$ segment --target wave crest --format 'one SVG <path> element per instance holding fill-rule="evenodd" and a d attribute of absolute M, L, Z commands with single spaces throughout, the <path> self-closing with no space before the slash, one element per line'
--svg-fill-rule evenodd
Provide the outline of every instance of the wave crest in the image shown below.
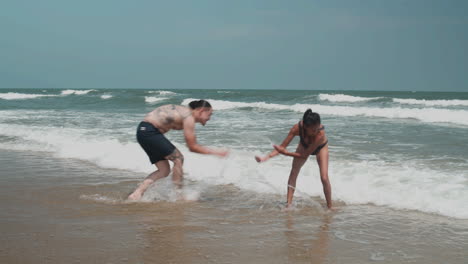
<path fill-rule="evenodd" d="M 176 95 L 177 95 L 177 93 L 170 91 L 158 90 L 160 91 L 149 91 L 148 93 L 152 94 L 167 95 L 171 96 Z"/>
<path fill-rule="evenodd" d="M 353 102 L 351 103 L 358 102 L 364 102 L 369 101 L 382 99 L 384 97 L 363 97 L 353 96 L 342 94 L 320 94 L 319 93 L 318 98 L 323 101 L 338 102 Z"/>
<path fill-rule="evenodd" d="M 155 103 L 166 100 L 168 98 L 153 97 L 149 96 L 145 96 L 145 102 L 147 103 L 151 103 L 149 104 Z"/>
<path fill-rule="evenodd" d="M 54 97 L 58 95 L 40 94 L 27 94 L 19 93 L 9 92 L 7 93 L 0 93 L 0 99 L 9 100 L 15 100 L 32 99 L 44 97 Z"/>
<path fill-rule="evenodd" d="M 69 90 L 64 90 L 60 93 L 63 95 L 73 95 L 71 94 L 78 95 L 84 95 L 89 93 L 90 92 L 97 91 L 93 89 L 87 90 L 79 90 L 67 89 Z"/>
<path fill-rule="evenodd" d="M 433 106 L 446 106 L 444 107 L 451 106 L 468 106 L 468 100 L 435 100 L 415 99 L 404 99 L 394 98 L 393 101 L 394 102 L 402 104 L 416 105 Z"/>

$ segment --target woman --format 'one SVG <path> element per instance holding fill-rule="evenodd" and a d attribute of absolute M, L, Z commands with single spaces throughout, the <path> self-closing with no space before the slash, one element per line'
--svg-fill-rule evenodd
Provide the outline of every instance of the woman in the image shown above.
<path fill-rule="evenodd" d="M 279 154 L 293 157 L 293 162 L 288 182 L 287 201 L 287 208 L 291 207 L 296 184 L 296 180 L 301 168 L 307 160 L 310 155 L 315 155 L 320 171 L 321 180 L 328 208 L 332 210 L 331 187 L 328 175 L 328 163 L 329 159 L 328 144 L 328 140 L 325 133 L 324 127 L 321 123 L 319 114 L 314 112 L 310 109 L 307 109 L 303 115 L 303 119 L 296 124 L 290 129 L 289 133 L 280 146 L 276 145 L 273 145 L 275 149 L 267 155 L 263 157 L 255 156 L 257 162 L 264 162 L 273 157 Z M 286 148 L 295 136 L 300 136 L 300 141 L 295 152 L 290 152 L 286 150 Z"/>

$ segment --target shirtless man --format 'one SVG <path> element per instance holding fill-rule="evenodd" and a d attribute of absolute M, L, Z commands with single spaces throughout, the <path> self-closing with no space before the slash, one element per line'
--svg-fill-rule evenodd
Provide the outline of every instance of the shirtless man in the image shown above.
<path fill-rule="evenodd" d="M 163 134 L 171 130 L 184 130 L 184 136 L 189 150 L 196 153 L 217 155 L 224 158 L 229 152 L 225 150 L 216 150 L 197 144 L 195 133 L 195 123 L 200 123 L 204 126 L 210 118 L 213 111 L 211 105 L 205 100 L 191 101 L 188 107 L 176 105 L 162 105 L 146 115 L 144 119 L 139 125 L 137 129 L 137 141 L 146 152 L 150 160 L 151 164 L 155 164 L 157 170 L 149 175 L 128 198 L 130 200 L 139 200 L 150 185 L 157 180 L 168 176 L 170 172 L 169 160 L 173 162 L 173 174 L 172 178 L 173 182 L 178 189 L 181 189 L 183 178 L 183 164 L 184 158 L 181 153 Z"/>

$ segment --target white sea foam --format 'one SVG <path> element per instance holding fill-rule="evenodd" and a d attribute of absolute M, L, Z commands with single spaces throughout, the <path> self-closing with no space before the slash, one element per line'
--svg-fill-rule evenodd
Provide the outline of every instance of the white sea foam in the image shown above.
<path fill-rule="evenodd" d="M 423 169 L 414 161 L 403 161 L 391 163 L 382 161 L 351 161 L 334 159 L 330 164 L 329 172 L 335 201 L 341 200 L 348 204 L 365 204 L 369 203 L 401 209 L 408 209 L 444 215 L 457 218 L 468 219 L 468 191 L 465 172 L 450 172 L 431 169 Z M 124 169 L 142 173 L 134 176 L 143 178 L 148 173 L 154 170 L 154 166 L 150 165 L 144 152 L 135 141 L 123 142 L 109 135 L 104 136 L 98 130 L 94 131 L 82 129 L 38 127 L 32 127 L 28 125 L 0 124 L 0 136 L 13 137 L 17 140 L 0 143 L 0 148 L 33 151 L 48 151 L 57 157 L 79 159 L 91 162 L 104 168 Z M 186 178 L 196 181 L 206 186 L 232 184 L 244 190 L 249 190 L 258 193 L 271 193 L 285 195 L 287 178 L 289 174 L 291 159 L 282 155 L 262 164 L 255 163 L 254 154 L 241 149 L 233 148 L 229 157 L 222 159 L 213 156 L 190 153 L 183 144 L 175 144 L 186 156 L 184 167 Z M 319 196 L 323 198 L 323 192 L 316 162 L 311 158 L 303 168 L 297 182 L 297 196 Z"/>
<path fill-rule="evenodd" d="M 53 97 L 58 95 L 46 94 L 27 94 L 19 93 L 9 92 L 7 93 L 0 93 L 0 99 L 9 100 L 14 100 L 31 99 L 45 97 Z"/>
<path fill-rule="evenodd" d="M 104 95 L 99 96 L 102 98 L 100 99 L 109 99 L 113 97 L 114 96 L 106 94 Z"/>
<path fill-rule="evenodd" d="M 404 104 L 414 105 L 435 106 L 445 106 L 443 107 L 452 106 L 468 106 L 468 100 L 456 100 L 458 99 L 450 100 L 435 100 L 415 99 L 405 99 L 393 98 L 392 100 L 397 103 Z"/>
<path fill-rule="evenodd" d="M 87 200 L 89 200 L 103 203 L 110 204 L 115 204 L 124 202 L 122 200 L 109 197 L 98 194 L 94 194 L 92 195 L 82 195 L 81 194 L 80 199 Z"/>
<path fill-rule="evenodd" d="M 237 94 L 240 92 L 238 91 L 226 91 L 220 90 L 222 91 L 217 91 L 218 94 Z"/>
<path fill-rule="evenodd" d="M 151 103 L 149 104 L 155 103 L 166 100 L 168 98 L 160 97 L 155 97 L 149 96 L 145 96 L 145 102 L 147 103 Z"/>
<path fill-rule="evenodd" d="M 455 110 L 431 108 L 420 109 L 418 108 L 405 108 L 397 107 L 391 108 L 357 107 L 350 107 L 311 105 L 312 109 L 317 112 L 323 114 L 342 116 L 353 116 L 376 117 L 395 119 L 414 119 L 428 123 L 450 123 L 460 125 L 468 125 L 468 111 L 464 110 Z M 294 108 L 302 112 L 305 107 L 300 105 L 295 105 Z"/>
<path fill-rule="evenodd" d="M 286 105 L 266 103 L 264 102 L 254 102 L 250 103 L 240 102 L 236 102 L 220 100 L 207 99 L 205 100 L 209 101 L 212 106 L 215 110 L 226 110 L 240 108 L 245 108 L 249 107 L 256 108 L 260 108 L 272 110 L 293 110 L 290 106 Z M 188 98 L 183 100 L 182 105 L 188 105 L 191 101 L 195 100 L 199 100 L 200 99 Z"/>
<path fill-rule="evenodd" d="M 387 108 L 369 107 L 333 106 L 313 104 L 298 104 L 290 105 L 276 104 L 261 102 L 255 102 L 249 103 L 207 99 L 215 110 L 227 110 L 231 109 L 252 107 L 273 110 L 286 110 L 300 112 L 304 112 L 307 108 L 311 108 L 316 112 L 327 115 L 342 116 L 346 116 L 350 117 L 354 116 L 373 117 L 396 119 L 415 119 L 423 122 L 432 123 L 450 123 L 460 125 L 468 125 L 468 110 L 458 110 L 431 108 L 426 108 L 422 109 L 418 108 L 386 107 Z M 187 105 L 191 101 L 197 99 L 189 98 L 183 101 L 182 104 Z"/>
<path fill-rule="evenodd" d="M 383 97 L 363 97 L 353 96 L 342 94 L 319 94 L 318 98 L 321 100 L 333 102 L 353 102 L 351 103 L 358 102 L 363 102 L 381 99 Z"/>
<path fill-rule="evenodd" d="M 61 158 L 73 158 L 85 160 L 92 162 L 104 168 L 109 168 L 126 169 L 136 171 L 146 171 L 149 166 L 145 165 L 146 157 L 141 151 L 139 145 L 135 143 L 121 143 L 119 140 L 110 138 L 106 139 L 99 136 L 101 134 L 99 130 L 93 132 L 89 130 L 85 130 L 70 128 L 61 128 L 35 127 L 33 130 L 30 126 L 22 125 L 10 125 L 2 124 L 0 127 L 0 135 L 15 137 L 19 141 L 2 143 L 0 147 L 17 150 L 48 151 Z M 88 133 L 95 135 L 93 136 L 85 135 Z M 120 162 L 126 160 L 126 162 Z"/>
<path fill-rule="evenodd" d="M 84 95 L 90 93 L 88 92 L 97 91 L 93 89 L 87 90 L 77 90 L 67 89 L 69 90 L 64 90 L 60 93 L 63 95 L 73 95 L 71 94 L 78 95 Z"/>
<path fill-rule="evenodd" d="M 162 90 L 160 91 L 150 91 L 147 93 L 156 94 L 170 96 L 177 95 L 177 93 L 170 91 L 166 91 Z"/>

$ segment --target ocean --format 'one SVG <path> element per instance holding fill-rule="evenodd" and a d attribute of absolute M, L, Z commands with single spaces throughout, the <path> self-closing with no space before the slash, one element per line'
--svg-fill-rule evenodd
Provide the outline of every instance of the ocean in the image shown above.
<path fill-rule="evenodd" d="M 20 248 L 36 253 L 48 263 L 79 260 L 89 263 L 92 258 L 110 262 L 149 263 L 156 258 L 158 263 L 245 263 L 309 263 L 313 260 L 323 263 L 466 263 L 468 256 L 468 93 L 445 92 L 256 90 L 159 89 L 0 89 L 0 181 L 3 187 L 2 226 L 9 235 L 1 241 L 5 249 L 0 254 L 8 262 L 34 263 L 27 257 L 18 253 Z M 181 131 L 170 131 L 166 135 L 185 155 L 184 174 L 186 195 L 196 201 L 192 203 L 181 203 L 173 200 L 170 179 L 164 179 L 150 187 L 139 204 L 127 203 L 123 200 L 154 168 L 136 141 L 136 127 L 146 113 L 163 104 L 187 105 L 194 99 L 206 99 L 212 104 L 214 112 L 206 126 L 196 125 L 197 140 L 201 145 L 231 150 L 225 159 L 188 152 Z M 324 197 L 317 164 L 314 157 L 309 158 L 299 174 L 293 212 L 283 212 L 292 158 L 278 156 L 260 165 L 253 156 L 265 154 L 272 150 L 272 144 L 280 144 L 308 107 L 320 114 L 329 142 L 329 176 L 332 188 L 332 198 L 338 210 L 332 214 L 324 209 Z M 96 227 L 81 231 L 98 242 L 132 238 L 142 228 L 145 235 L 134 243 L 110 245 L 108 251 L 125 251 L 119 256 L 97 251 L 89 258 L 82 254 L 71 255 L 50 249 L 64 247 L 60 242 L 51 246 L 50 230 L 57 230 L 46 224 L 34 224 L 36 228 L 50 232 L 34 236 L 26 232 L 21 235 L 12 231 L 28 213 L 14 211 L 31 207 L 31 202 L 48 209 L 30 211 L 38 219 L 54 219 L 62 225 L 83 221 Z M 124 218 L 117 226 L 127 232 L 107 237 L 103 222 Z M 78 235 L 63 228 L 53 237 L 73 241 Z M 155 245 L 165 253 L 154 252 L 142 259 L 143 248 Z M 298 143 L 297 137 L 288 147 L 293 151 Z M 138 227 L 131 229 L 124 224 L 128 221 Z M 24 225 L 32 224 L 24 218 Z"/>

